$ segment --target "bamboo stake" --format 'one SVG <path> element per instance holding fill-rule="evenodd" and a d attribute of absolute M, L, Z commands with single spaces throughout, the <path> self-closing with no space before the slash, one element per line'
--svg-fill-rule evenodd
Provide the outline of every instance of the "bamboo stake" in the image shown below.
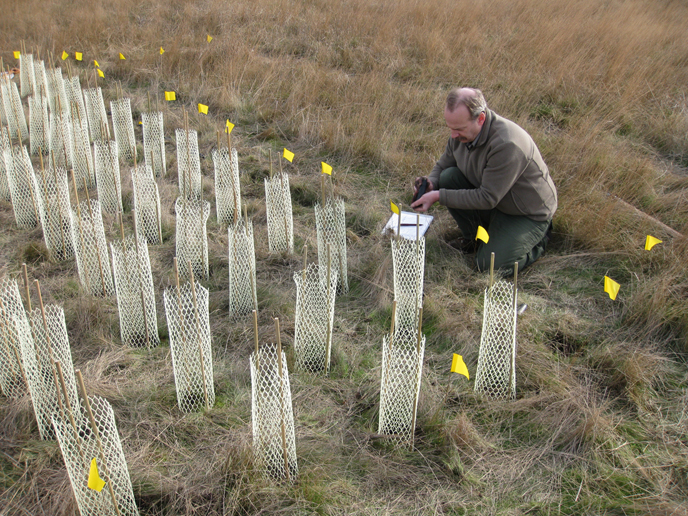
<path fill-rule="evenodd" d="M 258 311 L 254 310 L 252 312 L 253 316 L 254 330 L 254 338 L 256 357 L 256 366 L 258 370 L 258 360 L 259 346 L 258 323 L 257 316 L 257 312 Z"/>
<path fill-rule="evenodd" d="M 285 412 L 284 401 L 284 395 L 282 359 L 282 353 L 280 333 L 279 319 L 275 318 L 276 331 L 277 337 L 277 355 L 278 371 L 280 386 L 279 390 L 281 411 L 280 417 L 281 425 L 281 433 L 285 471 L 287 480 L 290 480 L 289 465 L 286 438 Z"/>
<path fill-rule="evenodd" d="M 307 262 L 307 252 L 308 250 L 307 245 L 304 245 L 303 252 L 303 263 L 302 280 L 304 288 L 305 289 L 306 274 Z"/>
<path fill-rule="evenodd" d="M 210 409 L 208 394 L 207 380 L 204 362 L 204 355 L 201 343 L 202 333 L 195 285 L 191 261 L 188 261 L 188 266 L 191 278 L 190 281 L 193 298 L 195 319 L 197 328 L 197 342 L 199 353 L 199 357 L 203 381 L 205 404 L 207 409 Z"/>
<path fill-rule="evenodd" d="M 402 205 L 400 202 L 398 205 L 399 212 L 398 217 L 398 223 L 397 232 L 396 234 L 397 240 L 401 237 L 400 233 L 402 214 Z"/>
<path fill-rule="evenodd" d="M 27 311 L 30 312 L 32 311 L 30 293 L 28 277 L 27 271 L 27 267 L 25 263 L 22 263 L 22 267 L 24 283 L 26 294 Z"/>
<path fill-rule="evenodd" d="M 67 411 L 79 452 L 85 464 L 86 464 L 86 458 L 83 451 L 81 441 L 74 417 L 73 410 L 68 395 L 62 367 L 60 361 L 55 361 L 54 365 L 57 371 L 62 393 L 66 401 Z"/>
<path fill-rule="evenodd" d="M 515 262 L 514 263 L 514 276 L 513 297 L 513 301 L 514 307 L 516 310 L 517 302 L 517 290 L 518 268 L 518 261 L 517 261 Z"/>
<path fill-rule="evenodd" d="M 418 380 L 418 374 L 416 374 L 414 380 L 414 401 L 411 430 L 411 449 L 413 449 L 415 434 L 415 430 L 417 415 L 417 408 L 419 395 Z M 422 318 L 423 308 L 421 307 L 418 312 L 418 327 L 416 347 L 417 359 L 420 359 L 420 345 L 422 338 Z M 422 369 L 422 362 L 420 365 Z"/>
<path fill-rule="evenodd" d="M 491 289 L 494 283 L 494 270 L 495 254 L 493 251 L 491 254 L 490 270 L 489 277 L 489 285 L 490 289 Z"/>
<path fill-rule="evenodd" d="M 80 370 L 76 370 L 75 372 L 79 385 L 92 429 L 95 436 L 101 461 L 102 468 L 109 481 L 107 483 L 114 508 L 118 516 L 122 516 L 121 515 L 112 485 L 112 478 L 109 472 L 109 468 L 106 462 L 102 443 L 99 430 L 95 421 L 91 407 Z"/>
<path fill-rule="evenodd" d="M 79 230 L 81 243 L 82 255 L 82 264 L 84 268 L 84 276 L 86 281 L 86 285 L 90 294 L 93 294 L 90 283 L 90 278 L 86 256 L 86 249 L 84 237 L 83 223 L 82 222 L 78 193 L 73 169 L 70 169 L 71 174 L 77 210 L 77 216 L 79 223 Z M 54 153 L 53 158 L 54 160 Z"/>
<path fill-rule="evenodd" d="M 331 346 L 331 332 L 332 330 L 331 325 L 330 312 L 331 282 L 331 248 L 329 242 L 327 245 L 327 274 L 326 276 L 327 294 L 326 302 L 327 318 L 326 348 L 324 369 L 327 375 L 329 368 L 329 358 Z"/>
<path fill-rule="evenodd" d="M 273 176 L 273 169 L 272 154 L 272 150 L 270 147 L 269 152 L 269 160 L 270 164 L 269 169 L 269 176 L 271 180 Z"/>
<path fill-rule="evenodd" d="M 321 190 L 322 204 L 324 210 L 326 202 L 325 187 L 325 181 L 324 174 L 321 174 Z"/>
<path fill-rule="evenodd" d="M 95 220 L 89 197 L 87 184 L 85 178 L 84 179 L 85 192 L 87 197 L 87 204 L 89 211 L 91 223 L 91 227 L 96 248 L 96 254 L 98 259 L 99 269 L 101 279 L 101 283 L 104 297 L 108 297 L 107 296 L 104 279 L 103 267 L 97 236 L 95 229 Z M 72 171 L 73 174 L 73 168 Z"/>

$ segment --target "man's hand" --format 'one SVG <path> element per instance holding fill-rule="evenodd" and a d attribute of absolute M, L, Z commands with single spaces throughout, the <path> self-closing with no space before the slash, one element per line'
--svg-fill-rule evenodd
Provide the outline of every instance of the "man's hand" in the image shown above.
<path fill-rule="evenodd" d="M 439 201 L 439 191 L 432 190 L 428 192 L 415 202 L 411 204 L 411 208 L 419 212 L 426 212 L 434 203 Z"/>
<path fill-rule="evenodd" d="M 434 188 L 433 183 L 426 177 L 418 177 L 415 179 L 414 186 L 414 196 L 418 193 L 418 189 L 422 183 L 423 179 L 427 179 L 426 193 L 432 191 Z"/>

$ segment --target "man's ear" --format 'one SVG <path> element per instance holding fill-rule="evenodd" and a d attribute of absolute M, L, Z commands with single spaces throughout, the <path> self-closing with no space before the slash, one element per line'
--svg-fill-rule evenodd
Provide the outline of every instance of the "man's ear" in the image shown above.
<path fill-rule="evenodd" d="M 486 115 L 484 111 L 479 114 L 478 119 L 479 124 L 483 124 L 486 118 Z"/>

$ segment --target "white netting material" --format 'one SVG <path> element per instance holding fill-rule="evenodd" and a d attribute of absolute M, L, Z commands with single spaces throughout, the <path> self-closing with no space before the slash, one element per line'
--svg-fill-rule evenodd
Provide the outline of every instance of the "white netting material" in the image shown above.
<path fill-rule="evenodd" d="M 257 469 L 261 470 L 266 478 L 278 480 L 286 478 L 293 481 L 298 475 L 298 469 L 295 442 L 294 424 L 291 394 L 286 355 L 281 353 L 282 374 L 280 378 L 276 345 L 270 344 L 261 347 L 257 355 L 255 351 L 251 354 L 250 362 L 252 385 L 252 416 L 253 450 Z"/>
<path fill-rule="evenodd" d="M 145 239 L 149 244 L 153 245 L 162 243 L 161 222 L 161 211 L 158 187 L 153 176 L 153 172 L 149 166 L 145 166 L 131 169 L 133 191 L 134 195 L 135 222 L 137 230 Z"/>
<path fill-rule="evenodd" d="M 0 127 L 0 153 L 2 153 L 0 156 L 0 199 L 7 201 L 11 201 L 11 194 L 8 179 L 9 170 L 13 167 L 12 160 L 12 149 L 8 133 L 6 127 Z"/>
<path fill-rule="evenodd" d="M 408 328 L 396 330 L 391 343 L 389 333 L 383 339 L 382 367 L 380 397 L 379 422 L 378 434 L 386 435 L 399 444 L 413 442 L 415 417 L 420 389 L 425 342 L 425 335 L 418 341 L 418 332 Z"/>
<path fill-rule="evenodd" d="M 96 178 L 92 152 L 89 138 L 87 118 L 72 118 L 73 156 L 73 168 L 78 189 L 84 188 L 84 177 L 86 180 L 86 184 L 90 188 L 96 185 Z M 77 110 L 73 109 L 76 115 Z"/>
<path fill-rule="evenodd" d="M 14 148 L 11 152 L 5 151 L 5 163 L 8 174 L 8 181 L 15 217 L 18 227 L 25 228 L 32 228 L 37 226 L 40 220 L 38 190 L 31 160 L 27 148 L 23 146 L 19 148 Z"/>
<path fill-rule="evenodd" d="M 256 274 L 253 226 L 250 220 L 241 219 L 228 227 L 229 268 L 229 311 L 230 317 L 238 317 L 246 315 L 257 309 Z"/>
<path fill-rule="evenodd" d="M 50 130 L 47 97 L 40 95 L 34 95 L 28 98 L 29 112 L 29 118 L 30 134 L 29 132 L 31 154 L 36 155 L 41 151 L 46 155 L 50 148 L 49 137 Z"/>
<path fill-rule="evenodd" d="M 107 296 L 115 294 L 109 258 L 102 219 L 101 207 L 99 200 L 87 200 L 82 202 L 72 210 L 73 223 L 72 228 L 76 259 L 80 281 L 83 287 L 91 294 L 95 296 Z"/>
<path fill-rule="evenodd" d="M 304 270 L 294 273 L 294 280 L 297 288 L 296 297 L 294 351 L 297 369 L 313 373 L 329 372 L 337 279 L 337 270 L 331 270 L 329 289 L 327 282 L 327 271 L 323 273 L 319 270 L 323 267 L 313 263 Z"/>
<path fill-rule="evenodd" d="M 50 89 L 48 83 L 47 75 L 44 61 L 40 60 L 38 61 L 34 61 L 34 70 L 36 81 L 36 90 L 33 95 L 40 95 L 46 97 L 48 100 Z"/>
<path fill-rule="evenodd" d="M 128 160 L 133 160 L 136 153 L 136 145 L 131 107 L 129 98 L 123 98 L 116 101 L 111 101 L 111 111 L 113 123 L 113 130 L 116 142 L 118 147 L 119 157 Z"/>
<path fill-rule="evenodd" d="M 113 263 L 113 272 L 115 283 L 120 323 L 121 339 L 124 344 L 133 347 L 144 347 L 151 348 L 160 344 L 158 333 L 154 288 L 149 256 L 146 242 L 140 237 L 138 243 L 138 252 L 134 237 L 128 237 L 123 241 L 111 242 L 111 247 Z"/>
<path fill-rule="evenodd" d="M 118 152 L 118 145 L 116 141 L 94 141 L 95 159 L 95 170 L 98 196 L 104 211 L 111 214 L 122 213 L 122 195 L 120 171 Z"/>
<path fill-rule="evenodd" d="M 22 340 L 22 356 L 30 392 L 41 438 L 45 440 L 54 439 L 55 435 L 51 420 L 53 418 L 61 418 L 67 405 L 61 386 L 55 361 L 60 362 L 65 383 L 69 405 L 75 410 L 80 407 L 67 331 L 62 307 L 55 305 L 45 305 L 45 321 L 47 325 L 47 333 L 40 308 L 34 309 L 28 316 L 32 339 Z"/>
<path fill-rule="evenodd" d="M 83 93 L 88 119 L 88 123 L 92 142 L 109 140 L 109 127 L 101 88 L 83 89 Z"/>
<path fill-rule="evenodd" d="M 206 226 L 210 211 L 210 202 L 201 200 L 186 200 L 182 198 L 178 198 L 175 203 L 176 221 L 176 255 L 180 264 L 186 264 L 191 261 L 195 278 L 199 280 L 205 280 L 209 279 L 208 254 L 208 247 Z M 189 272 L 187 267 L 180 267 L 180 276 L 185 279 L 189 279 Z"/>
<path fill-rule="evenodd" d="M 213 378 L 211 339 L 209 324 L 208 299 L 208 290 L 196 283 L 196 304 L 191 286 L 187 282 L 178 289 L 174 286 L 165 289 L 164 294 L 165 311 L 169 332 L 178 405 L 182 412 L 190 412 L 212 407 L 215 401 Z"/>
<path fill-rule="evenodd" d="M 34 68 L 33 54 L 22 54 L 20 56 L 19 65 L 20 71 L 21 97 L 25 97 L 34 93 L 36 89 L 36 80 Z"/>
<path fill-rule="evenodd" d="M 484 306 L 483 323 L 474 391 L 483 394 L 492 399 L 515 399 L 516 391 L 515 361 L 516 353 L 516 297 L 513 284 L 503 280 L 495 281 L 493 286 L 486 289 Z"/>
<path fill-rule="evenodd" d="M 70 419 L 55 417 L 53 422 L 62 454 L 81 516 L 135 516 L 139 514 L 136 504 L 125 457 L 122 448 L 113 411 L 107 400 L 96 396 L 89 396 L 89 400 L 98 433 L 93 430 L 90 419 L 84 410 L 74 411 L 74 427 Z M 91 461 L 95 457 L 99 475 L 106 484 L 100 492 L 89 488 L 88 483 Z"/>
<path fill-rule="evenodd" d="M 88 116 L 86 110 L 81 86 L 79 76 L 77 75 L 69 79 L 64 81 L 64 84 L 69 110 L 75 123 L 80 120 L 88 128 Z"/>
<path fill-rule="evenodd" d="M 416 329 L 418 325 L 418 312 L 422 305 L 425 255 L 425 238 L 421 237 L 418 241 L 413 241 L 402 238 L 392 238 L 391 243 L 393 260 L 394 296 L 396 303 L 395 328 L 405 328 Z"/>
<path fill-rule="evenodd" d="M 56 165 L 64 168 L 71 169 L 73 165 L 73 147 L 72 124 L 71 118 L 68 112 L 58 113 L 50 112 L 49 117 L 49 151 L 53 154 Z"/>
<path fill-rule="evenodd" d="M 286 172 L 277 174 L 271 179 L 265 178 L 266 209 L 267 215 L 268 241 L 270 252 L 284 252 L 293 253 L 294 238 L 293 233 L 293 217 L 288 175 Z"/>
<path fill-rule="evenodd" d="M 180 197 L 188 199 L 201 199 L 201 174 L 200 159 L 198 147 L 198 138 L 197 131 L 192 130 L 176 129 L 177 157 L 178 177 Z"/>
<path fill-rule="evenodd" d="M 48 100 L 51 113 L 64 112 L 69 112 L 69 105 L 63 80 L 61 68 L 58 67 L 46 70 L 46 75 L 48 86 Z"/>
<path fill-rule="evenodd" d="M 41 208 L 40 212 L 44 238 L 48 250 L 53 261 L 62 261 L 73 257 L 74 251 L 71 208 L 66 170 L 61 168 L 55 169 L 51 166 L 45 170 L 41 170 L 36 179 L 38 187 Z"/>
<path fill-rule="evenodd" d="M 338 291 L 343 294 L 348 293 L 347 253 L 346 242 L 345 209 L 343 200 L 328 198 L 323 208 L 320 204 L 315 204 L 315 213 L 318 249 L 318 262 L 322 264 L 321 273 L 325 270 L 327 263 L 327 246 L 330 245 L 330 258 L 333 269 L 337 270 L 338 276 Z"/>
<path fill-rule="evenodd" d="M 166 176 L 166 159 L 164 139 L 163 112 L 152 112 L 150 113 L 142 113 L 143 143 L 145 164 L 152 168 L 156 177 Z"/>
<path fill-rule="evenodd" d="M 21 134 L 22 139 L 28 137 L 28 132 L 25 115 L 18 89 L 16 83 L 12 82 L 6 82 L 1 85 L 0 92 L 2 96 L 5 112 L 7 119 L 7 124 L 10 131 L 10 135 L 12 139 L 17 139 L 19 135 L 18 130 Z"/>
<path fill-rule="evenodd" d="M 22 357 L 22 340 L 30 341 L 27 346 L 33 348 L 33 342 L 16 281 L 5 276 L 0 281 L 0 338 L 2 342 L 0 349 L 0 387 L 4 395 L 11 398 L 20 398 L 28 392 Z"/>
<path fill-rule="evenodd" d="M 239 178 L 238 156 L 235 148 L 231 149 L 231 157 L 226 147 L 219 150 L 213 150 L 212 157 L 214 163 L 215 175 L 215 188 L 217 219 L 219 224 L 233 224 L 236 219 L 240 218 L 241 208 L 241 198 Z"/>

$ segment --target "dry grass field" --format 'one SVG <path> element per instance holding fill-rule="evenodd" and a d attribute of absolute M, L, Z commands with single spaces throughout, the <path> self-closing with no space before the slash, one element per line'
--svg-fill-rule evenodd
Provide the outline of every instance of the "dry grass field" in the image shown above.
<path fill-rule="evenodd" d="M 106 76 L 100 80 L 107 107 L 121 85 L 138 122 L 150 99 L 164 112 L 168 176 L 160 180 L 164 244 L 150 247 L 162 345 L 149 351 L 127 348 L 121 344 L 116 300 L 89 297 L 79 285 L 75 261 L 49 262 L 41 231 L 17 229 L 11 204 L 0 201 L 0 272 L 16 277 L 25 261 L 31 279 L 40 279 L 44 300 L 64 306 L 75 368 L 82 370 L 88 391 L 107 398 L 113 406 L 139 510 L 142 515 L 289 514 L 688 515 L 688 245 L 688 4 L 670 0 L 497 0 L 473 2 L 458 0 L 217 0 L 3 1 L 0 13 L 0 55 L 11 67 L 22 40 L 28 51 L 92 83 L 95 58 Z M 457 84 L 481 88 L 491 108 L 523 126 L 535 138 L 560 192 L 549 254 L 519 276 L 519 300 L 530 307 L 518 320 L 517 397 L 513 402 L 486 401 L 473 393 L 473 381 L 448 372 L 453 352 L 462 354 L 473 376 L 477 363 L 486 276 L 473 270 L 467 258 L 446 243 L 459 235 L 447 210 L 436 207 L 427 240 L 423 329 L 427 338 L 414 451 L 396 450 L 377 435 L 382 339 L 390 324 L 393 293 L 390 241 L 381 235 L 391 199 L 409 205 L 413 177 L 427 174 L 447 143 L 442 110 L 447 90 Z M 215 220 L 212 150 L 227 118 L 237 125 L 232 136 L 239 155 L 242 195 L 255 229 L 260 341 L 275 342 L 273 317 L 279 317 L 290 367 L 293 363 L 295 272 L 302 268 L 302 247 L 316 248 L 314 205 L 320 197 L 320 160 L 334 166 L 334 189 L 346 202 L 350 293 L 336 298 L 332 370 L 326 378 L 290 372 L 300 475 L 294 484 L 265 481 L 252 464 L 250 354 L 253 344 L 252 321 L 229 321 L 227 229 Z M 208 230 L 211 275 L 209 281 L 216 405 L 205 412 L 185 415 L 178 409 L 161 291 L 172 283 L 175 229 L 174 202 L 178 194 L 174 131 L 183 124 L 183 109 L 199 134 L 204 196 L 213 205 Z M 79 514 L 58 444 L 40 439 L 29 396 L 16 401 L 0 395 L 0 515 L 72 515 Z M 285 146 L 296 154 L 293 164 L 282 162 L 291 177 L 296 254 L 282 257 L 268 252 L 263 180 Z M 122 163 L 124 222 L 132 232 L 131 163 Z M 615 302 L 602 291 L 605 274 L 622 284 Z M 117 239 L 120 230 L 114 217 L 104 216 L 108 239 Z M 647 233 L 664 240 L 650 252 L 642 250 Z M 83 62 L 59 59 L 63 52 L 83 52 Z M 165 90 L 177 92 L 177 102 L 163 102 Z M 210 106 L 208 116 L 196 113 L 197 102 Z"/>

